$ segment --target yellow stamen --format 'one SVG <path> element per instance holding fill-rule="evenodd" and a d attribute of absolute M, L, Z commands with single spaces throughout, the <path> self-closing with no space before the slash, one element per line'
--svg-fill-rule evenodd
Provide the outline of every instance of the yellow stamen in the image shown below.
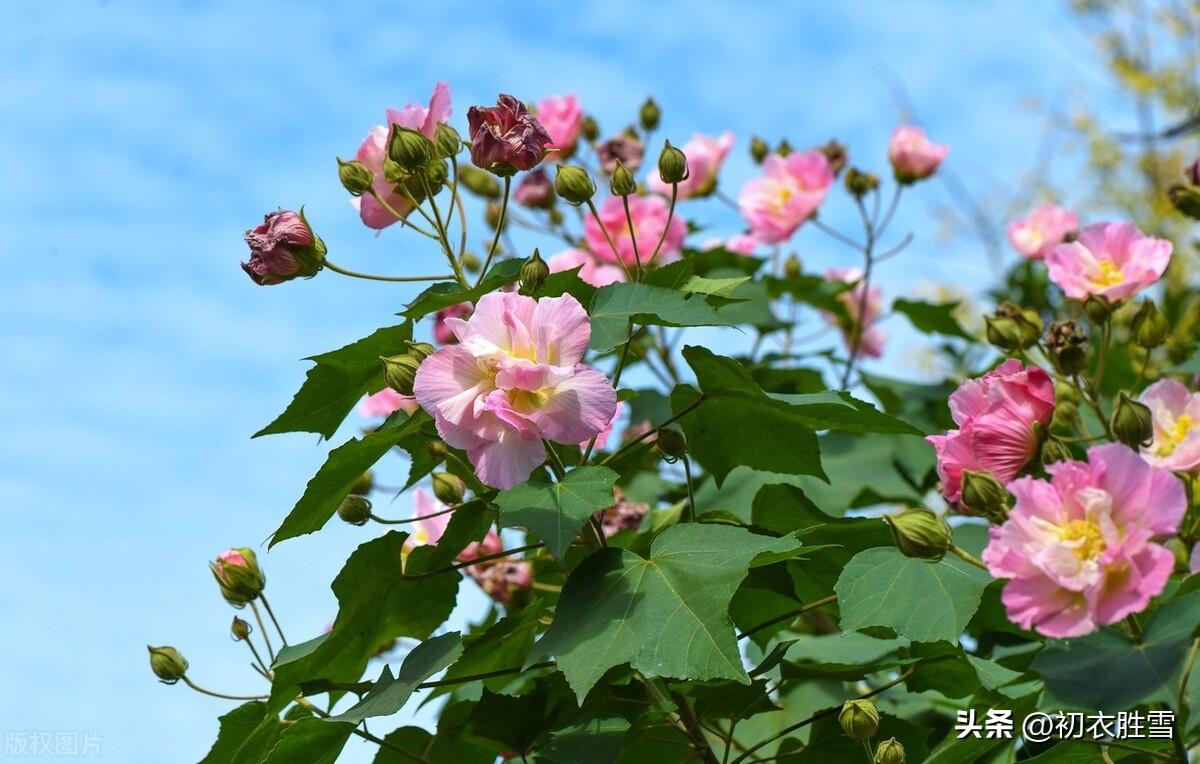
<path fill-rule="evenodd" d="M 1091 278 L 1094 284 L 1105 287 L 1115 286 L 1123 283 L 1125 277 L 1119 266 L 1109 260 L 1103 260 L 1098 263 L 1099 273 Z"/>
<path fill-rule="evenodd" d="M 1165 457 L 1172 455 L 1186 437 L 1194 425 L 1191 415 L 1183 414 L 1174 419 L 1172 424 L 1164 433 L 1155 449 L 1157 455 Z"/>
<path fill-rule="evenodd" d="M 1085 520 L 1071 520 L 1059 530 L 1059 540 L 1066 542 L 1079 542 L 1075 551 L 1080 560 L 1088 560 L 1097 558 L 1105 549 L 1105 543 L 1100 529 L 1095 523 Z"/>

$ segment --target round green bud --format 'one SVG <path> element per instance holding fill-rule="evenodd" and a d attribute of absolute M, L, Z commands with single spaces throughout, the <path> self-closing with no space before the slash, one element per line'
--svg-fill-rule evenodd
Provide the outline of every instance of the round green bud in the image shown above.
<path fill-rule="evenodd" d="M 1169 321 L 1158 309 L 1153 300 L 1145 299 L 1141 304 L 1130 325 L 1134 340 L 1138 346 L 1148 350 L 1155 348 L 1163 344 L 1168 336 L 1170 328 Z"/>
<path fill-rule="evenodd" d="M 897 548 L 907 557 L 934 562 L 940 560 L 952 545 L 953 541 L 951 529 L 943 518 L 925 509 L 909 509 L 897 514 L 883 516 L 890 528 Z"/>
<path fill-rule="evenodd" d="M 370 518 L 372 507 L 372 503 L 363 496 L 355 494 L 348 494 L 338 506 L 337 513 L 340 519 L 349 524 L 359 526 L 364 525 Z"/>
<path fill-rule="evenodd" d="M 382 174 L 386 182 L 393 184 L 399 184 L 406 180 L 407 176 L 402 167 L 395 161 L 385 156 L 382 163 Z M 404 188 L 408 189 L 407 184 Z"/>
<path fill-rule="evenodd" d="M 659 156 L 658 167 L 661 180 L 667 184 L 676 184 L 686 179 L 690 175 L 686 156 L 683 151 L 673 146 L 669 140 L 664 142 L 664 146 Z"/>
<path fill-rule="evenodd" d="M 449 175 L 449 169 L 445 161 L 440 159 L 437 161 L 433 161 L 426 165 L 424 169 L 424 174 L 430 188 L 436 194 L 447 182 Z"/>
<path fill-rule="evenodd" d="M 770 147 L 764 140 L 757 136 L 753 136 L 749 146 L 750 153 L 753 160 L 756 164 L 761 164 L 770 153 Z"/>
<path fill-rule="evenodd" d="M 498 202 L 492 202 L 487 205 L 485 212 L 485 221 L 489 227 L 494 230 L 498 228 L 502 229 L 507 228 L 508 220 L 503 205 Z"/>
<path fill-rule="evenodd" d="M 878 728 L 880 719 L 878 711 L 874 703 L 869 700 L 862 700 L 857 699 L 846 701 L 838 715 L 838 721 L 844 732 L 850 737 L 860 741 L 866 741 L 873 737 Z"/>
<path fill-rule="evenodd" d="M 1110 421 L 1110 427 L 1115 438 L 1120 442 L 1136 450 L 1148 444 L 1153 436 L 1153 418 L 1150 409 L 1144 404 L 1130 397 L 1125 391 L 1120 391 Z"/>
<path fill-rule="evenodd" d="M 361 162 L 357 160 L 346 162 L 337 158 L 339 178 L 344 188 L 353 196 L 360 196 L 370 191 L 374 180 L 374 173 Z"/>
<path fill-rule="evenodd" d="M 449 506 L 455 506 L 462 503 L 467 488 L 465 482 L 460 478 L 448 472 L 440 471 L 432 474 L 432 486 L 435 497 L 441 502 Z"/>
<path fill-rule="evenodd" d="M 610 191 L 615 196 L 626 197 L 635 193 L 637 189 L 637 182 L 632 172 L 618 159 L 616 165 L 612 173 L 610 185 Z"/>
<path fill-rule="evenodd" d="M 415 376 L 420 365 L 420 359 L 410 354 L 405 353 L 389 357 L 379 357 L 384 369 L 384 375 L 385 383 L 392 389 L 402 395 L 409 396 L 413 395 L 413 387 Z"/>
<path fill-rule="evenodd" d="M 1042 465 L 1047 465 L 1063 461 L 1067 461 L 1073 459 L 1073 455 L 1067 445 L 1055 437 L 1051 437 L 1046 439 L 1041 448 L 1039 454 L 1039 460 Z"/>
<path fill-rule="evenodd" d="M 419 131 L 393 124 L 389 137 L 387 155 L 394 162 L 405 172 L 411 174 L 423 169 L 433 158 L 435 154 L 435 147 L 428 137 Z"/>
<path fill-rule="evenodd" d="M 686 440 L 683 434 L 677 430 L 670 428 L 658 430 L 655 448 L 664 459 L 672 463 L 683 456 L 687 450 Z"/>
<path fill-rule="evenodd" d="M 350 489 L 350 493 L 364 496 L 370 493 L 373 487 L 373 475 L 371 471 L 366 471 L 359 477 Z"/>
<path fill-rule="evenodd" d="M 780 141 L 775 150 L 775 153 L 782 157 L 786 157 L 795 151 L 789 141 L 785 138 L 780 140 Z"/>
<path fill-rule="evenodd" d="M 971 512 L 984 517 L 994 524 L 1001 524 L 1008 518 L 1009 494 L 995 476 L 989 471 L 962 470 L 962 490 L 960 500 L 960 505 Z"/>
<path fill-rule="evenodd" d="M 594 196 L 596 188 L 589 174 L 581 167 L 570 165 L 558 165 L 555 181 L 555 190 L 559 197 L 571 204 L 578 206 L 588 202 Z"/>
<path fill-rule="evenodd" d="M 1168 189 L 1167 194 L 1171 203 L 1179 212 L 1188 217 L 1200 220 L 1200 186 L 1192 185 L 1175 184 Z"/>
<path fill-rule="evenodd" d="M 492 200 L 499 199 L 502 193 L 501 186 L 496 176 L 482 169 L 469 165 L 464 165 L 459 167 L 459 181 L 461 185 L 474 194 L 484 198 Z"/>
<path fill-rule="evenodd" d="M 525 261 L 521 267 L 519 274 L 519 294 L 526 296 L 533 296 L 542 288 L 550 274 L 549 265 L 541 258 L 539 250 L 535 248 L 532 256 Z"/>
<path fill-rule="evenodd" d="M 1113 305 L 1104 296 L 1090 295 L 1084 303 L 1084 310 L 1089 320 L 1094 324 L 1100 325 L 1106 323 L 1110 319 L 1113 309 Z"/>
<path fill-rule="evenodd" d="M 465 252 L 462 257 L 462 263 L 465 270 L 470 273 L 477 273 L 482 266 L 482 263 L 478 256 L 470 252 Z"/>
<path fill-rule="evenodd" d="M 242 641 L 248 639 L 252 630 L 248 622 L 235 615 L 231 625 L 231 633 L 234 639 L 238 641 Z"/>
<path fill-rule="evenodd" d="M 587 142 L 594 142 L 599 136 L 600 131 L 597 121 L 590 115 L 585 115 L 581 127 L 581 134 Z"/>
<path fill-rule="evenodd" d="M 449 158 L 458 154 L 463 149 L 463 143 L 461 137 L 457 131 L 447 123 L 439 123 L 434 138 L 434 143 L 437 155 L 443 158 Z"/>
<path fill-rule="evenodd" d="M 165 684 L 173 684 L 185 676 L 188 667 L 188 661 L 174 648 L 169 646 L 155 647 L 147 646 L 151 668 L 156 677 Z"/>
<path fill-rule="evenodd" d="M 439 462 L 445 459 L 447 452 L 447 446 L 442 440 L 431 440 L 426 443 L 426 449 L 429 455 L 434 459 Z"/>
<path fill-rule="evenodd" d="M 218 555 L 217 560 L 209 565 L 224 599 L 235 607 L 241 607 L 257 598 L 263 591 L 266 582 L 265 575 L 258 564 L 256 554 L 250 548 L 232 548 Z"/>
<path fill-rule="evenodd" d="M 802 263 L 794 253 L 785 260 L 783 267 L 783 273 L 785 278 L 790 279 L 798 279 L 802 274 Z"/>
<path fill-rule="evenodd" d="M 853 197 L 860 198 L 879 187 L 879 177 L 872 173 L 860 171 L 858 168 L 852 167 L 847 170 L 843 181 L 846 189 Z"/>
<path fill-rule="evenodd" d="M 648 97 L 639 110 L 639 120 L 643 131 L 648 132 L 655 130 L 659 125 L 661 117 L 661 112 L 659 107 L 652 97 Z"/>
<path fill-rule="evenodd" d="M 1071 428 L 1074 424 L 1078 415 L 1078 405 L 1075 401 L 1067 400 L 1061 400 L 1056 402 L 1050 424 L 1052 430 L 1058 430 Z"/>
<path fill-rule="evenodd" d="M 988 343 L 1004 351 L 1010 352 L 1021 348 L 1021 331 L 1015 321 L 1009 318 L 1000 318 L 993 316 L 985 316 L 985 333 Z"/>
<path fill-rule="evenodd" d="M 906 753 L 902 744 L 898 742 L 894 736 L 880 743 L 877 748 L 873 760 L 873 764 L 906 764 Z"/>
<path fill-rule="evenodd" d="M 422 361 L 435 353 L 436 349 L 432 344 L 424 342 L 405 341 L 409 354 Z"/>

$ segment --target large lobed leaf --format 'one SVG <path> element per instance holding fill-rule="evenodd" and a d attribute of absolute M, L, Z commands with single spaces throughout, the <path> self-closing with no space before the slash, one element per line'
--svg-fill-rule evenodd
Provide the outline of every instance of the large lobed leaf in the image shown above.
<path fill-rule="evenodd" d="M 537 534 L 556 558 L 562 560 L 571 542 L 593 514 L 614 505 L 614 488 L 618 475 L 606 467 L 581 467 L 570 472 L 559 483 L 552 482 L 542 473 L 535 474 L 527 483 L 497 495 L 495 502 L 501 511 L 500 524 L 506 527 L 523 527 Z"/>
<path fill-rule="evenodd" d="M 607 351 L 624 342 L 628 332 L 629 322 L 677 327 L 690 326 L 721 326 L 730 324 L 707 299 L 707 295 L 687 292 L 641 283 L 617 283 L 600 288 L 593 298 L 590 311 L 591 319 L 591 347 L 598 351 Z"/>
<path fill-rule="evenodd" d="M 393 675 L 389 666 L 385 667 L 369 692 L 357 703 L 347 710 L 326 720 L 330 722 L 346 722 L 357 724 L 368 718 L 392 715 L 400 711 L 420 684 L 456 661 L 463 652 L 461 636 L 458 632 L 450 632 L 430 639 L 415 647 L 404 659 L 397 673 Z"/>

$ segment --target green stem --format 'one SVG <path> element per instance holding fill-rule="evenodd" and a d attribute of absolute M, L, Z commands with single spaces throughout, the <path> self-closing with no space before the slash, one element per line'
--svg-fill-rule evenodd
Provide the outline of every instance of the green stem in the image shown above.
<path fill-rule="evenodd" d="M 499 218 L 496 225 L 493 239 L 478 279 L 475 284 L 476 288 L 481 284 L 496 253 L 505 222 L 511 189 L 511 176 L 505 176 L 503 193 Z"/>
<path fill-rule="evenodd" d="M 566 469 L 551 443 L 545 439 L 542 440 L 547 456 L 547 461 L 555 475 L 557 479 L 561 481 L 566 476 Z"/>
<path fill-rule="evenodd" d="M 682 457 L 686 480 L 688 496 L 688 506 L 689 510 L 688 517 L 689 522 L 696 522 L 696 510 L 693 485 L 692 472 L 690 466 L 690 461 L 686 453 Z"/>
<path fill-rule="evenodd" d="M 446 509 L 420 516 L 392 520 L 381 518 L 373 514 L 369 515 L 370 519 L 378 523 L 383 524 L 395 525 L 411 523 L 446 514 L 451 513 L 458 509 L 458 505 Z"/>
<path fill-rule="evenodd" d="M 458 282 L 465 288 L 469 285 L 462 273 L 461 266 L 450 244 L 447 227 L 449 218 L 443 221 L 436 199 L 436 195 L 433 191 L 428 179 L 422 173 L 421 180 L 433 213 L 437 231 L 445 254 Z"/>
<path fill-rule="evenodd" d="M 288 646 L 288 643 L 279 623 L 264 593 L 260 593 L 259 598 L 267 612 L 270 619 L 275 627 L 276 630 L 284 647 Z"/>
<path fill-rule="evenodd" d="M 642 265 L 637 242 L 635 228 L 633 222 L 628 199 L 630 198 L 626 195 L 621 197 L 634 253 L 636 266 L 636 280 L 640 281 L 642 274 Z"/>
<path fill-rule="evenodd" d="M 599 464 L 606 464 L 642 441 L 657 433 L 663 428 L 685 416 L 703 403 L 707 398 L 706 394 L 702 394 L 694 401 L 653 429 L 642 434 L 622 445 L 620 449 L 605 457 Z"/>
<path fill-rule="evenodd" d="M 383 276 L 358 272 L 343 268 L 326 259 L 322 265 L 337 273 L 351 277 L 377 281 L 396 282 L 444 281 L 455 277 L 442 275 L 432 276 Z"/>
<path fill-rule="evenodd" d="M 405 215 L 401 215 L 398 211 L 372 188 L 369 192 L 369 195 L 404 226 L 409 228 L 420 234 L 432 239 L 436 240 L 437 236 L 432 232 L 425 229 L 409 221 Z M 405 195 L 413 206 L 419 212 L 432 224 L 428 216 L 415 202 L 410 195 L 405 192 Z"/>
<path fill-rule="evenodd" d="M 420 764 L 431 764 L 427 759 L 404 750 L 356 726 L 352 731 L 356 736 L 374 743 L 382 748 L 392 751 Z M 330 717 L 329 713 L 319 708 L 303 697 L 296 699 L 297 704 L 306 708 L 316 715 L 324 719 Z"/>
<path fill-rule="evenodd" d="M 965 550 L 956 545 L 951 545 L 949 550 L 958 557 L 972 565 L 986 571 L 989 570 L 985 564 Z"/>
<path fill-rule="evenodd" d="M 266 646 L 267 652 L 272 664 L 274 663 L 275 655 L 265 624 L 255 602 L 251 601 L 249 604 L 259 626 L 259 629 Z"/>
<path fill-rule="evenodd" d="M 749 628 L 736 636 L 738 640 L 742 639 L 780 622 L 790 620 L 810 611 L 837 601 L 837 595 L 831 595 L 808 603 L 800 607 L 774 617 Z"/>
<path fill-rule="evenodd" d="M 546 545 L 542 543 L 536 543 L 506 550 L 496 553 L 482 556 L 434 570 L 412 575 L 402 574 L 402 578 L 409 579 L 415 579 L 429 577 L 452 571 L 458 570 L 524 552 L 542 548 Z"/>
<path fill-rule="evenodd" d="M 199 693 L 213 697 L 227 700 L 244 701 L 264 700 L 268 699 L 271 695 L 264 695 L 242 696 L 220 693 L 208 690 L 196 684 L 185 675 L 181 678 L 186 685 Z"/>
<path fill-rule="evenodd" d="M 615 258 L 622 269 L 627 281 L 635 281 L 619 251 L 611 237 L 606 227 L 600 218 L 597 210 L 592 200 L 588 199 L 587 205 L 590 212 L 604 236 Z"/>
<path fill-rule="evenodd" d="M 875 240 L 874 232 L 861 199 L 856 197 L 855 201 L 863 222 L 866 239 L 862 252 L 864 256 L 864 271 L 862 281 L 862 292 L 859 298 L 857 314 L 853 319 L 850 353 L 840 384 L 841 389 L 847 389 L 861 348 L 862 339 L 866 329 L 865 319 L 869 298 L 872 272 L 874 263 L 873 258 L 873 251 Z"/>
<path fill-rule="evenodd" d="M 672 191 L 669 202 L 667 219 L 656 246 L 647 263 L 647 269 L 651 266 L 660 252 L 665 242 L 674 215 L 678 194 L 678 183 L 672 183 Z"/>

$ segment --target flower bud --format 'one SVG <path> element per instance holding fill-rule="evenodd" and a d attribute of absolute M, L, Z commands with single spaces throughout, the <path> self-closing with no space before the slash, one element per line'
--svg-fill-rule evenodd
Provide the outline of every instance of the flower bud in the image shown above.
<path fill-rule="evenodd" d="M 558 196 L 571 204 L 578 206 L 587 202 L 594 196 L 596 188 L 589 174 L 581 167 L 570 165 L 558 165 L 555 183 L 555 189 Z"/>
<path fill-rule="evenodd" d="M 684 455 L 687 449 L 686 439 L 682 433 L 674 429 L 669 428 L 659 430 L 656 442 L 656 449 L 665 460 L 672 463 Z"/>
<path fill-rule="evenodd" d="M 338 506 L 337 513 L 340 519 L 349 524 L 359 526 L 364 525 L 370 518 L 372 507 L 372 503 L 363 496 L 351 493 L 346 496 Z"/>
<path fill-rule="evenodd" d="M 448 179 L 449 175 L 449 170 L 447 164 L 444 160 L 438 159 L 425 166 L 424 170 L 424 174 L 429 186 L 433 193 L 437 193 L 444 186 Z"/>
<path fill-rule="evenodd" d="M 655 130 L 658 126 L 660 122 L 661 114 L 660 108 L 653 98 L 648 97 L 641 107 L 639 113 L 639 120 L 643 131 L 648 132 Z"/>
<path fill-rule="evenodd" d="M 373 474 L 369 471 L 362 474 L 356 481 L 350 489 L 350 493 L 363 496 L 369 494 L 373 487 Z"/>
<path fill-rule="evenodd" d="M 265 586 L 265 576 L 258 564 L 255 553 L 250 548 L 233 548 L 219 554 L 215 562 L 210 563 L 210 568 L 226 601 L 238 608 L 258 598 Z"/>
<path fill-rule="evenodd" d="M 785 138 L 782 138 L 775 149 L 775 153 L 781 157 L 786 157 L 795 151 L 789 141 Z"/>
<path fill-rule="evenodd" d="M 615 196 L 626 197 L 635 193 L 637 189 L 637 183 L 632 172 L 618 159 L 610 180 L 610 191 Z"/>
<path fill-rule="evenodd" d="M 1152 300 L 1145 299 L 1131 321 L 1131 328 L 1135 342 L 1139 346 L 1148 350 L 1160 346 L 1166 339 L 1170 328 L 1168 320 L 1158 309 Z"/>
<path fill-rule="evenodd" d="M 879 187 L 879 178 L 874 174 L 861 171 L 856 168 L 852 167 L 845 173 L 844 184 L 848 192 L 856 198 L 860 198 Z"/>
<path fill-rule="evenodd" d="M 985 315 L 984 319 L 986 328 L 985 332 L 988 343 L 1004 351 L 1009 352 L 1019 349 L 1021 339 L 1020 330 L 1016 323 L 1011 319 Z"/>
<path fill-rule="evenodd" d="M 466 484 L 462 479 L 448 472 L 440 471 L 432 473 L 432 486 L 435 497 L 441 502 L 449 506 L 455 506 L 462 503 L 466 490 Z"/>
<path fill-rule="evenodd" d="M 669 141 L 665 141 L 658 162 L 659 173 L 662 181 L 667 184 L 676 184 L 688 178 L 689 174 L 688 162 L 685 153 L 672 145 Z"/>
<path fill-rule="evenodd" d="M 346 162 L 337 158 L 339 178 L 344 188 L 353 196 L 360 196 L 370 191 L 374 178 L 374 173 L 361 162 L 357 160 Z"/>
<path fill-rule="evenodd" d="M 428 137 L 419 131 L 393 124 L 388 142 L 388 158 L 397 163 L 401 169 L 407 173 L 414 173 L 424 168 L 433 158 L 435 151 L 435 147 Z"/>
<path fill-rule="evenodd" d="M 501 203 L 493 202 L 487 205 L 485 212 L 485 221 L 490 228 L 494 229 L 501 228 L 507 228 L 508 222 L 507 217 L 504 213 L 504 209 Z"/>
<path fill-rule="evenodd" d="M 751 140 L 749 148 L 750 153 L 753 160 L 756 164 L 761 164 L 770 153 L 770 147 L 764 140 L 757 136 L 753 136 Z"/>
<path fill-rule="evenodd" d="M 1008 518 L 1009 495 L 1005 488 L 991 472 L 986 471 L 962 470 L 962 489 L 960 505 L 971 512 L 986 518 L 994 524 L 1000 525 Z"/>
<path fill-rule="evenodd" d="M 459 167 L 459 182 L 471 192 L 486 199 L 496 200 L 500 198 L 502 190 L 497 177 L 483 169 L 468 165 Z"/>
<path fill-rule="evenodd" d="M 1040 449 L 1039 458 L 1040 462 L 1043 466 L 1073 459 L 1073 455 L 1067 445 L 1060 440 L 1054 437 L 1048 437 Z"/>
<path fill-rule="evenodd" d="M 1084 303 L 1084 309 L 1089 320 L 1094 324 L 1104 324 L 1110 319 L 1112 312 L 1112 307 L 1106 297 L 1095 295 L 1090 295 Z"/>
<path fill-rule="evenodd" d="M 1069 400 L 1060 400 L 1056 402 L 1050 424 L 1052 430 L 1070 429 L 1074 424 L 1078 413 L 1078 407 L 1077 402 Z"/>
<path fill-rule="evenodd" d="M 408 176 L 401 166 L 395 161 L 388 157 L 384 157 L 382 164 L 382 175 L 387 183 L 399 185 L 406 180 Z M 405 184 L 405 190 L 410 190 L 409 185 Z"/>
<path fill-rule="evenodd" d="M 585 115 L 581 125 L 581 134 L 587 142 L 594 142 L 598 137 L 600 132 L 598 124 L 594 118 L 590 115 Z"/>
<path fill-rule="evenodd" d="M 1200 185 L 1200 157 L 1199 157 L 1183 169 L 1184 176 L 1187 182 L 1192 185 Z"/>
<path fill-rule="evenodd" d="M 439 462 L 443 460 L 447 453 L 447 448 L 444 442 L 440 440 L 431 440 L 426 443 L 426 449 L 429 455 L 434 459 Z"/>
<path fill-rule="evenodd" d="M 925 509 L 910 509 L 895 515 L 885 515 L 884 518 L 891 530 L 896 546 L 907 557 L 935 562 L 941 559 L 952 544 L 952 535 L 951 530 L 943 518 Z"/>
<path fill-rule="evenodd" d="M 409 354 L 415 356 L 419 361 L 423 361 L 435 353 L 436 349 L 432 344 L 424 342 L 405 341 L 405 344 L 408 349 Z"/>
<path fill-rule="evenodd" d="M 413 395 L 413 387 L 416 372 L 422 361 L 411 354 L 406 353 L 388 357 L 379 357 L 383 365 L 385 383 L 392 389 L 402 395 L 409 396 Z"/>
<path fill-rule="evenodd" d="M 1110 421 L 1111 432 L 1118 441 L 1136 450 L 1150 442 L 1153 434 L 1153 420 L 1151 411 L 1146 405 L 1132 398 L 1126 392 L 1120 391 Z"/>
<path fill-rule="evenodd" d="M 482 266 L 480 259 L 474 254 L 470 252 L 465 252 L 462 257 L 462 263 L 465 270 L 470 273 L 477 273 Z"/>
<path fill-rule="evenodd" d="M 1174 184 L 1167 191 L 1168 198 L 1172 205 L 1182 214 L 1193 219 L 1200 219 L 1200 185 L 1190 185 Z"/>
<path fill-rule="evenodd" d="M 251 628 L 248 622 L 235 615 L 231 625 L 231 633 L 234 639 L 238 641 L 246 640 L 250 636 Z"/>
<path fill-rule="evenodd" d="M 839 723 L 846 735 L 860 741 L 866 741 L 873 737 L 878 728 L 880 719 L 878 711 L 874 703 L 869 700 L 854 699 L 845 702 L 838 716 Z"/>
<path fill-rule="evenodd" d="M 325 244 L 313 231 L 302 208 L 298 211 L 280 210 L 266 215 L 262 224 L 246 231 L 243 237 L 250 250 L 249 260 L 240 265 L 255 283 L 261 286 L 274 285 L 300 277 L 308 278 L 316 275 L 323 267 L 327 250 Z"/>
<path fill-rule="evenodd" d="M 1035 310 L 1023 308 L 1007 301 L 999 305 L 993 318 L 985 318 L 988 342 L 1009 352 L 1027 349 L 1037 343 L 1043 334 L 1044 324 Z"/>
<path fill-rule="evenodd" d="M 783 267 L 783 273 L 786 279 L 798 279 L 802 274 L 802 266 L 798 257 L 794 253 L 785 260 Z"/>
<path fill-rule="evenodd" d="M 872 764 L 906 764 L 906 753 L 902 744 L 893 737 L 880 743 L 876 750 Z"/>
<path fill-rule="evenodd" d="M 169 646 L 155 647 L 147 646 L 149 653 L 150 664 L 153 672 L 163 683 L 173 684 L 185 676 L 188 667 L 188 661 L 174 648 Z"/>
<path fill-rule="evenodd" d="M 1073 321 L 1055 321 L 1049 325 L 1046 335 L 1046 342 L 1052 362 L 1061 373 L 1067 376 L 1073 376 L 1084 369 L 1087 363 L 1086 338 Z"/>
<path fill-rule="evenodd" d="M 836 177 L 847 164 L 848 158 L 846 147 L 835 140 L 831 139 L 824 145 L 815 149 L 825 156 L 831 170 Z"/>
<path fill-rule="evenodd" d="M 550 274 L 550 269 L 546 262 L 541 258 L 539 250 L 535 248 L 532 256 L 525 261 L 520 270 L 519 275 L 520 279 L 519 294 L 526 296 L 533 296 L 542 288 Z"/>
<path fill-rule="evenodd" d="M 453 127 L 446 123 L 439 122 L 433 140 L 437 156 L 444 158 L 455 156 L 461 151 L 464 145 L 460 135 Z"/>

